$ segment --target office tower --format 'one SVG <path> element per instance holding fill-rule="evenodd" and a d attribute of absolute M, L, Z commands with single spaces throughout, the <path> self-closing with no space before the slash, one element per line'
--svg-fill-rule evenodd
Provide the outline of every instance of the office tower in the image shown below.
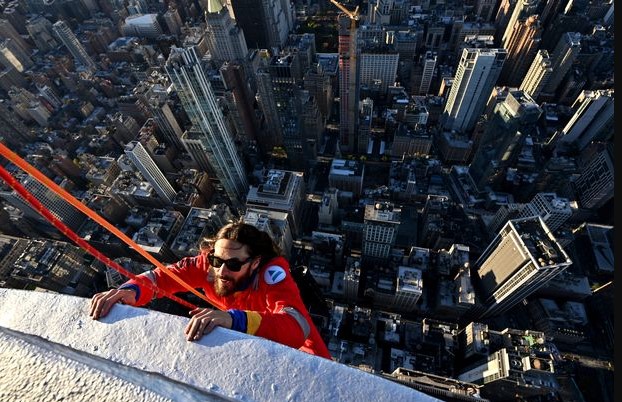
<path fill-rule="evenodd" d="M 8 145 L 16 150 L 21 146 L 36 140 L 36 134 L 27 127 L 24 124 L 20 118 L 8 107 L 7 102 L 0 101 L 0 141 L 4 141 Z"/>
<path fill-rule="evenodd" d="M 128 4 L 126 7 L 130 15 L 143 14 L 147 13 L 148 11 L 148 6 L 146 1 L 144 0 L 128 0 Z"/>
<path fill-rule="evenodd" d="M 27 87 L 28 83 L 25 77 L 13 67 L 4 67 L 0 64 L 0 89 L 7 93 L 14 87 L 20 88 L 23 87 Z"/>
<path fill-rule="evenodd" d="M 316 40 L 315 34 L 309 33 L 305 33 L 303 34 L 290 34 L 285 47 L 283 50 L 287 52 L 297 53 L 298 59 L 299 59 L 300 69 L 302 73 L 306 72 L 317 60 L 317 54 L 315 42 Z"/>
<path fill-rule="evenodd" d="M 141 142 L 137 141 L 132 141 L 125 146 L 124 152 L 130 159 L 135 166 L 141 173 L 146 180 L 152 185 L 154 189 L 161 198 L 168 203 L 171 204 L 174 200 L 176 193 L 169 181 L 158 167 Z"/>
<path fill-rule="evenodd" d="M 165 66 L 166 71 L 176 88 L 182 104 L 193 126 L 182 136 L 182 141 L 195 162 L 205 171 L 220 182 L 225 192 L 235 207 L 241 206 L 248 190 L 248 186 L 243 164 L 235 145 L 232 136 L 224 122 L 224 118 L 197 52 L 196 45 L 186 49 L 173 47 Z"/>
<path fill-rule="evenodd" d="M 360 260 L 352 257 L 347 257 L 346 262 L 346 266 L 344 272 L 343 287 L 344 285 L 344 296 L 346 300 L 353 301 L 357 301 L 358 297 L 360 283 L 361 277 L 361 267 Z"/>
<path fill-rule="evenodd" d="M 476 291 L 479 295 L 482 303 L 479 312 L 479 318 L 496 316 L 508 310 L 533 293 L 569 266 L 572 262 L 543 221 L 540 216 L 527 218 L 516 219 L 508 221 L 473 265 Z"/>
<path fill-rule="evenodd" d="M 552 62 L 547 51 L 545 50 L 539 50 L 536 55 L 531 65 L 519 87 L 519 89 L 523 91 L 534 99 L 538 99 L 548 81 L 553 74 Z"/>
<path fill-rule="evenodd" d="M 120 30 L 124 36 L 135 36 L 154 39 L 163 34 L 163 31 L 157 19 L 158 15 L 156 14 L 138 14 L 134 15 L 129 15 L 121 26 Z"/>
<path fill-rule="evenodd" d="M 386 48 L 369 48 L 361 51 L 360 58 L 360 69 L 359 71 L 360 77 L 359 81 L 361 86 L 373 87 L 376 92 L 381 96 L 386 96 L 388 87 L 394 85 L 399 61 L 399 54 L 395 52 L 390 51 Z"/>
<path fill-rule="evenodd" d="M 63 105 L 63 102 L 54 89 L 46 85 L 35 84 L 38 91 L 39 96 L 41 100 L 46 102 L 52 109 L 57 110 Z"/>
<path fill-rule="evenodd" d="M 252 225 L 263 231 L 267 232 L 277 244 L 283 252 L 285 257 L 290 259 L 294 236 L 290 225 L 291 219 L 289 213 L 263 209 L 265 208 L 248 208 L 245 212 L 242 218 L 245 223 Z"/>
<path fill-rule="evenodd" d="M 578 150 L 582 150 L 591 142 L 595 140 L 606 140 L 613 136 L 614 110 L 614 90 L 604 90 L 586 91 L 581 93 L 572 106 L 575 111 L 573 115 L 565 126 L 558 134 L 558 141 L 557 146 L 563 148 L 573 148 Z"/>
<path fill-rule="evenodd" d="M 331 115 L 333 102 L 332 85 L 330 76 L 324 72 L 322 65 L 314 62 L 304 74 L 303 80 L 305 89 L 309 91 L 311 95 L 315 98 L 319 109 L 325 122 Z"/>
<path fill-rule="evenodd" d="M 85 220 L 85 216 L 73 206 L 44 185 L 29 175 L 17 170 L 14 176 L 21 184 L 28 191 L 47 209 L 57 218 L 75 232 Z M 7 186 L 0 188 L 0 198 L 2 198 L 11 205 L 22 211 L 24 215 L 34 220 L 47 227 L 51 227 L 51 224 L 46 219 L 15 191 Z"/>
<path fill-rule="evenodd" d="M 509 18 L 507 25 L 501 37 L 501 47 L 507 49 L 514 32 L 519 26 L 518 22 L 521 20 L 526 20 L 530 16 L 538 13 L 538 9 L 541 0 L 517 0 Z"/>
<path fill-rule="evenodd" d="M 208 2 L 207 9 L 205 13 L 206 31 L 206 38 L 208 49 L 212 59 L 218 65 L 226 61 L 242 60 L 247 56 L 248 50 L 243 31 L 231 17 L 226 6 L 221 3 L 220 0 L 213 0 Z"/>
<path fill-rule="evenodd" d="M 435 70 L 437 60 L 437 56 L 436 52 L 427 51 L 424 56 L 422 61 L 423 63 L 423 68 L 421 81 L 418 89 L 415 94 L 424 96 L 428 94 L 430 89 Z"/>
<path fill-rule="evenodd" d="M 572 215 L 569 200 L 565 198 L 559 197 L 554 193 L 537 193 L 530 202 L 524 205 L 518 217 L 521 218 L 525 218 L 533 216 L 539 216 L 547 226 L 551 232 L 553 232 L 560 228 Z"/>
<path fill-rule="evenodd" d="M 357 198 L 361 195 L 364 176 L 364 163 L 355 160 L 333 159 L 331 165 L 328 177 L 329 185 L 343 192 L 351 192 L 353 196 Z"/>
<path fill-rule="evenodd" d="M 318 146 L 322 143 L 326 125 L 315 98 L 307 90 L 300 90 L 298 93 L 298 99 L 301 108 L 300 123 L 301 137 L 299 141 L 301 148 L 294 148 L 295 153 L 301 157 L 290 161 L 292 168 L 307 171 L 308 168 L 316 163 L 317 159 Z"/>
<path fill-rule="evenodd" d="M 574 32 L 566 32 L 559 41 L 557 45 L 551 54 L 552 68 L 554 72 L 543 89 L 543 92 L 553 95 L 556 91 L 568 72 L 571 68 L 578 55 L 581 48 L 581 34 Z"/>
<path fill-rule="evenodd" d="M 588 163 L 582 168 L 579 176 L 574 182 L 574 189 L 579 201 L 581 207 L 594 210 L 599 208 L 613 198 L 614 194 L 614 168 L 613 143 L 611 142 L 602 150 L 592 157 Z"/>
<path fill-rule="evenodd" d="M 324 191 L 320 205 L 318 209 L 318 223 L 320 226 L 324 225 L 331 226 L 335 223 L 338 212 L 338 200 L 337 198 L 338 190 L 334 188 L 328 188 L 324 190 Z"/>
<path fill-rule="evenodd" d="M 27 53 L 22 50 L 11 38 L 0 40 L 0 65 L 1 65 L 7 68 L 15 68 L 19 73 L 23 72 L 35 64 L 34 63 Z"/>
<path fill-rule="evenodd" d="M 362 258 L 367 261 L 379 260 L 383 261 L 388 259 L 392 248 L 394 247 L 397 236 L 398 229 L 401 222 L 401 208 L 396 207 L 392 202 L 378 202 L 377 203 L 366 205 L 365 208 L 362 251 Z"/>
<path fill-rule="evenodd" d="M 38 15 L 28 21 L 26 28 L 30 37 L 35 44 L 35 45 L 42 53 L 46 53 L 51 50 L 57 47 L 58 43 L 55 39 L 51 22 L 42 16 Z"/>
<path fill-rule="evenodd" d="M 412 312 L 417 308 L 417 304 L 423 292 L 422 271 L 419 269 L 411 267 L 399 266 L 397 274 L 395 292 L 391 307 L 400 311 Z"/>
<path fill-rule="evenodd" d="M 31 49 L 30 45 L 22 38 L 20 34 L 11 23 L 9 20 L 0 18 L 0 38 L 11 38 L 14 42 L 24 53 L 29 54 Z"/>
<path fill-rule="evenodd" d="M 235 20 L 243 31 L 246 42 L 248 48 L 259 49 L 265 48 L 271 50 L 276 48 L 280 48 L 285 44 L 288 34 L 294 29 L 294 22 L 293 7 L 288 0 L 228 0 L 231 5 Z"/>
<path fill-rule="evenodd" d="M 339 115 L 340 119 L 339 134 L 339 147 L 342 152 L 352 152 L 356 150 L 357 120 L 359 96 L 359 76 L 360 64 L 358 40 L 358 31 L 359 19 L 358 15 L 348 14 L 342 12 L 338 14 L 339 36 L 338 48 L 339 58 Z"/>
<path fill-rule="evenodd" d="M 504 178 L 507 167 L 513 167 L 520 153 L 527 136 L 531 135 L 535 130 L 537 122 L 543 111 L 534 100 L 523 92 L 516 90 L 510 90 L 504 101 L 496 105 L 492 116 L 486 124 L 482 135 L 478 142 L 473 159 L 469 167 L 469 173 L 480 190 L 487 184 L 493 184 Z"/>
<path fill-rule="evenodd" d="M 502 69 L 507 53 L 505 49 L 476 49 L 468 48 L 463 51 L 451 89 L 443 113 L 444 125 L 445 129 L 460 131 L 468 135 L 474 127 L 485 107 L 487 99 L 493 88 Z"/>
<path fill-rule="evenodd" d="M 246 208 L 263 209 L 267 211 L 283 212 L 288 214 L 292 234 L 299 237 L 302 233 L 302 222 L 303 204 L 305 197 L 305 185 L 302 172 L 271 169 L 265 175 L 262 182 L 258 187 L 250 186 L 246 200 Z"/>
<path fill-rule="evenodd" d="M 232 120 L 239 138 L 244 139 L 250 142 L 256 141 L 259 129 L 259 124 L 255 107 L 255 94 L 251 89 L 251 80 L 242 64 L 238 62 L 232 61 L 223 63 L 219 70 L 226 90 L 224 97 L 229 110 L 232 115 Z"/>
<path fill-rule="evenodd" d="M 271 101 L 277 106 L 269 108 L 269 113 L 277 112 L 276 123 L 280 126 L 274 129 L 274 133 L 282 133 L 282 144 L 290 162 L 295 162 L 297 158 L 303 159 L 302 151 L 304 140 L 300 123 L 300 118 L 302 113 L 301 96 L 299 87 L 302 83 L 302 76 L 298 56 L 295 52 L 285 52 L 269 59 L 268 68 L 272 89 L 272 99 L 266 99 L 265 85 L 266 81 L 265 73 L 261 76 L 262 82 L 259 93 L 262 98 L 262 106 Z"/>
<path fill-rule="evenodd" d="M 502 84 L 510 86 L 518 86 L 528 70 L 535 56 L 540 44 L 540 37 L 542 33 L 542 28 L 537 15 L 531 15 L 526 18 L 517 20 L 515 27 L 504 46 L 507 51 L 507 58 L 500 76 L 499 80 Z"/>
<path fill-rule="evenodd" d="M 367 153 L 370 154 L 373 146 L 373 140 L 371 137 L 371 133 L 373 118 L 373 100 L 370 98 L 365 98 L 360 103 L 359 124 L 358 145 L 357 154 L 363 154 Z"/>
<path fill-rule="evenodd" d="M 407 12 L 406 2 L 403 0 L 376 0 L 373 5 L 370 1 L 369 19 L 371 23 L 379 25 L 399 25 L 403 23 Z"/>
<path fill-rule="evenodd" d="M 174 3 L 169 3 L 169 6 L 167 10 L 163 15 L 163 19 L 165 23 L 169 33 L 173 35 L 181 35 L 181 27 L 184 25 L 177 7 Z"/>
<path fill-rule="evenodd" d="M 60 20 L 53 24 L 53 28 L 54 32 L 63 44 L 69 51 L 73 57 L 75 61 L 88 70 L 92 71 L 96 70 L 96 65 L 92 58 L 87 53 L 85 49 L 81 44 L 69 25 L 64 20 Z"/>
<path fill-rule="evenodd" d="M 185 150 L 181 140 L 183 132 L 175 115 L 170 105 L 167 88 L 160 84 L 153 84 L 146 94 L 147 103 L 152 116 L 158 128 L 159 133 L 168 144 L 173 146 L 179 151 Z"/>

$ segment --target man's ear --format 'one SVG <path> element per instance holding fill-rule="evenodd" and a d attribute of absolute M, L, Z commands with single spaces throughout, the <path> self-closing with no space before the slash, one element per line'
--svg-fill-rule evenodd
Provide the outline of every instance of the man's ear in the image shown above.
<path fill-rule="evenodd" d="M 254 271 L 260 267 L 262 259 L 261 257 L 258 257 L 254 259 L 251 264 L 251 271 Z"/>

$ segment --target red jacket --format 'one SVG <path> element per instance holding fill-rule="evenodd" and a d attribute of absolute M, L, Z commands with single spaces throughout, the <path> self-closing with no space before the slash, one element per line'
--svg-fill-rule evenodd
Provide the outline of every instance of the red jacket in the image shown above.
<path fill-rule="evenodd" d="M 234 329 L 238 330 L 296 348 L 311 354 L 331 359 L 330 353 L 313 322 L 302 300 L 296 284 L 291 275 L 287 260 L 282 257 L 276 257 L 266 263 L 257 270 L 245 288 L 225 297 L 216 295 L 213 285 L 213 279 L 209 273 L 209 264 L 203 253 L 195 257 L 187 257 L 167 267 L 175 274 L 193 288 L 201 288 L 208 299 L 217 307 L 231 312 L 234 316 Z M 145 275 L 156 282 L 158 288 L 171 293 L 188 291 L 174 279 L 158 268 Z M 142 286 L 136 281 L 130 280 L 121 287 L 131 287 L 137 290 L 137 306 L 145 305 L 155 297 L 159 297 L 148 287 Z"/>

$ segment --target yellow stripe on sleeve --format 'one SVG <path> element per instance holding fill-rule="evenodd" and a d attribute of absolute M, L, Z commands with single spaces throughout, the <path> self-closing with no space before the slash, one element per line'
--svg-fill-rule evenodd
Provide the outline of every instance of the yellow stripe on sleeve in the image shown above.
<path fill-rule="evenodd" d="M 262 320 L 261 316 L 259 313 L 252 311 L 244 311 L 246 312 L 247 320 L 247 334 L 253 335 L 257 332 Z"/>

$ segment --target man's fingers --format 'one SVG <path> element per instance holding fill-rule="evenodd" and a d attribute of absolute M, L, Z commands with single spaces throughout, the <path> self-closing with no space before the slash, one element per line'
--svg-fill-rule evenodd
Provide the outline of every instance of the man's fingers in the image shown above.
<path fill-rule="evenodd" d="M 216 324 L 215 320 L 210 320 L 209 322 L 203 331 L 203 334 L 207 334 L 211 332 L 216 326 Z"/>

